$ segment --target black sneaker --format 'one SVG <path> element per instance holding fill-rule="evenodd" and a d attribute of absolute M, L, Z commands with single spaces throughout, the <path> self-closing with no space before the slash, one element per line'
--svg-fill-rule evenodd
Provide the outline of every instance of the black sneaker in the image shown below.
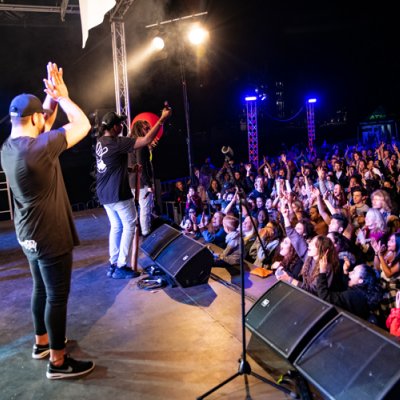
<path fill-rule="evenodd" d="M 67 354 L 64 357 L 64 363 L 60 366 L 55 366 L 50 362 L 48 363 L 46 375 L 47 379 L 62 379 L 71 378 L 79 376 L 86 374 L 90 372 L 94 369 L 95 365 L 92 361 L 78 361 L 70 358 Z"/>
<path fill-rule="evenodd" d="M 34 344 L 33 346 L 32 357 L 34 359 L 42 359 L 48 356 L 50 352 L 49 344 L 43 345 Z M 65 338 L 65 344 L 67 344 L 68 340 L 69 339 Z"/>
<path fill-rule="evenodd" d="M 112 277 L 112 276 L 114 272 L 117 267 L 117 265 L 115 264 L 110 264 L 110 265 L 107 271 L 107 277 Z"/>
<path fill-rule="evenodd" d="M 41 345 L 35 344 L 33 345 L 32 358 L 35 359 L 42 359 L 48 356 L 50 352 L 49 344 L 45 345 Z"/>
<path fill-rule="evenodd" d="M 113 279 L 130 279 L 134 278 L 138 276 L 137 273 L 130 268 L 126 266 L 122 266 L 124 267 L 117 267 L 113 273 L 112 276 Z"/>

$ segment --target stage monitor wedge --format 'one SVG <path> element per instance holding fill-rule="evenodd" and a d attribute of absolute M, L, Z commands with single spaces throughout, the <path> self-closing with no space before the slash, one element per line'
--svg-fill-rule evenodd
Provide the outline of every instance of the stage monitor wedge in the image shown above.
<path fill-rule="evenodd" d="M 185 235 L 181 235 L 176 238 L 165 247 L 155 259 L 156 264 L 174 279 L 180 286 L 185 287 L 193 286 L 207 283 L 210 275 L 214 260 L 212 255 L 208 248 Z"/>
<path fill-rule="evenodd" d="M 294 362 L 295 367 L 306 378 L 328 399 L 343 400 L 400 400 L 400 344 L 393 338 L 385 336 L 379 329 L 346 313 L 342 312 L 327 325 L 309 344 Z"/>
<path fill-rule="evenodd" d="M 182 235 L 182 232 L 174 228 L 167 224 L 163 224 L 146 237 L 141 246 L 142 251 L 152 259 L 157 258 L 164 248 L 170 244 L 173 240 Z"/>
<path fill-rule="evenodd" d="M 338 314 L 334 306 L 303 290 L 280 281 L 279 281 L 261 296 L 248 312 L 245 318 L 245 323 L 247 328 L 260 339 L 271 347 L 286 359 L 292 362 L 316 334 L 331 320 Z"/>

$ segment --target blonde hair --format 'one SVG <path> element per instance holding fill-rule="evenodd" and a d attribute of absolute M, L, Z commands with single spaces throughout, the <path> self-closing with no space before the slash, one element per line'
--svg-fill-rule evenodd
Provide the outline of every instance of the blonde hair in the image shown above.
<path fill-rule="evenodd" d="M 365 218 L 372 218 L 376 224 L 376 230 L 385 232 L 387 231 L 387 227 L 386 222 L 382 214 L 378 209 L 374 208 L 370 208 L 367 212 Z"/>
<path fill-rule="evenodd" d="M 223 219 L 223 225 L 231 232 L 235 231 L 238 227 L 239 226 L 239 222 L 238 218 L 237 218 L 232 215 L 226 215 Z"/>
<path fill-rule="evenodd" d="M 391 212 L 392 206 L 391 198 L 390 197 L 389 193 L 385 190 L 377 189 L 379 190 L 375 190 L 371 195 L 371 202 L 375 196 L 379 196 L 383 198 L 383 209 L 388 212 Z"/>

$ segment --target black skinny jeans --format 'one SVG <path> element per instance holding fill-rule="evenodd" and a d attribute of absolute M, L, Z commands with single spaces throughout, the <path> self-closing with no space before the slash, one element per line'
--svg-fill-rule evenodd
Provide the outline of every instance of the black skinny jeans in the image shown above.
<path fill-rule="evenodd" d="M 56 350 L 61 350 L 65 348 L 67 305 L 70 289 L 72 265 L 72 252 L 50 259 L 32 259 L 27 255 L 33 279 L 33 289 L 32 293 L 31 304 L 35 333 L 37 335 L 42 335 L 48 333 L 50 348 Z"/>

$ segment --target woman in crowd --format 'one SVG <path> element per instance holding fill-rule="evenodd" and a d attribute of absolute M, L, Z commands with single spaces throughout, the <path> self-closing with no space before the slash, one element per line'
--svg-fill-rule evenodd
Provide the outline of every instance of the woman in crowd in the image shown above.
<path fill-rule="evenodd" d="M 366 264 L 357 265 L 352 271 L 348 272 L 348 285 L 347 289 L 339 292 L 333 290 L 329 288 L 327 279 L 328 265 L 328 260 L 325 254 L 321 259 L 319 265 L 319 274 L 317 280 L 317 293 L 320 298 L 328 302 L 344 309 L 366 320 L 372 321 L 377 319 L 375 315 L 378 313 L 379 306 L 382 299 L 382 290 L 379 283 L 379 279 L 374 269 Z"/>
<path fill-rule="evenodd" d="M 195 188 L 191 185 L 188 190 L 186 204 L 185 208 L 188 212 L 189 209 L 195 209 L 197 214 L 201 214 L 203 210 L 203 206 L 201 198 L 199 196 L 196 192 Z"/>
<path fill-rule="evenodd" d="M 345 204 L 347 203 L 347 199 L 344 191 L 341 185 L 339 184 L 335 184 L 333 188 L 333 192 L 328 197 L 328 199 L 332 205 L 336 210 L 338 210 L 342 209 Z"/>
<path fill-rule="evenodd" d="M 400 288 L 400 233 L 396 233 L 391 235 L 387 243 L 387 249 L 381 241 L 373 240 L 371 244 L 375 252 L 374 265 L 381 277 L 381 285 L 385 292 L 381 305 L 384 317 L 388 316 L 390 312 L 390 309 L 396 307 L 396 295 Z"/>
<path fill-rule="evenodd" d="M 316 234 L 314 227 L 314 226 L 310 220 L 306 218 L 305 218 L 295 224 L 294 230 L 298 233 L 299 236 L 303 237 L 305 241 L 309 242 Z"/>
<path fill-rule="evenodd" d="M 267 211 L 265 209 L 261 209 L 259 210 L 258 210 L 256 218 L 257 218 L 258 227 L 258 231 L 259 230 L 265 227 L 269 220 Z"/>
<path fill-rule="evenodd" d="M 299 287 L 313 294 L 317 294 L 317 280 L 320 270 L 321 263 L 326 263 L 326 276 L 328 288 L 334 291 L 341 291 L 345 289 L 345 286 L 343 280 L 343 271 L 341 270 L 337 254 L 333 244 L 331 240 L 325 236 L 319 235 L 312 239 L 308 246 L 308 250 L 303 258 L 304 263 L 303 264 L 300 275 L 301 279 L 295 279 L 282 269 L 278 269 L 276 274 L 277 280 L 282 280 Z M 298 251 L 292 241 L 293 247 Z"/>
<path fill-rule="evenodd" d="M 321 235 L 316 236 L 310 241 L 308 245 L 304 238 L 297 233 L 295 229 L 291 227 L 288 210 L 283 204 L 281 211 L 284 218 L 284 222 L 287 235 L 298 256 L 304 261 L 301 272 L 301 280 L 295 279 L 290 276 L 284 271 L 280 269 L 276 275 L 278 280 L 282 280 L 315 294 L 317 293 L 317 279 L 319 272 L 319 264 L 323 256 L 327 256 L 327 276 L 329 288 L 335 291 L 339 291 L 344 290 L 343 275 L 336 250 L 332 242 L 328 237 Z"/>
<path fill-rule="evenodd" d="M 220 187 L 219 183 L 216 179 L 212 179 L 209 186 L 207 190 L 208 201 L 210 202 L 213 201 L 217 201 L 219 200 L 221 196 L 220 191 Z"/>
<path fill-rule="evenodd" d="M 198 229 L 197 226 L 197 214 L 195 209 L 193 208 L 189 208 L 185 214 L 180 224 L 180 227 L 185 234 L 191 234 L 195 235 Z"/>
<path fill-rule="evenodd" d="M 257 221 L 254 217 L 250 216 L 246 216 L 243 218 L 242 229 L 243 233 L 244 253 L 244 258 L 249 261 L 253 260 L 252 259 L 249 255 L 250 249 L 255 241 L 257 236 Z"/>
<path fill-rule="evenodd" d="M 221 212 L 215 212 L 211 219 L 211 222 L 207 224 L 204 220 L 205 214 L 203 213 L 200 223 L 198 227 L 201 235 L 206 243 L 210 243 L 214 244 L 219 247 L 225 248 L 226 244 L 225 242 L 226 234 L 223 226 L 223 222 L 224 214 Z"/>
<path fill-rule="evenodd" d="M 279 244 L 281 239 L 283 235 L 282 230 L 280 226 L 277 222 L 273 221 L 269 221 L 266 226 L 259 233 L 262 243 L 257 238 L 251 247 L 249 253 L 249 255 L 254 265 L 259 266 L 265 266 L 269 268 L 275 260 L 275 255 L 277 255 L 279 250 Z"/>
<path fill-rule="evenodd" d="M 374 208 L 370 208 L 367 213 L 365 217 L 365 224 L 363 228 L 359 230 L 356 239 L 356 243 L 359 247 L 363 253 L 365 262 L 370 265 L 372 265 L 374 258 L 374 251 L 371 245 L 371 240 L 374 240 L 378 242 L 381 241 L 382 244 L 386 245 L 387 239 L 387 226 L 385 222 L 384 218 L 382 214 L 378 209 Z"/>
<path fill-rule="evenodd" d="M 392 209 L 392 204 L 390 196 L 386 190 L 384 190 L 378 189 L 371 194 L 371 199 L 372 207 L 380 211 L 386 222 L 388 220 L 387 219 L 391 213 Z"/>
<path fill-rule="evenodd" d="M 279 248 L 279 255 L 281 259 L 279 261 L 275 261 L 271 266 L 271 270 L 276 270 L 281 267 L 289 276 L 295 279 L 300 279 L 300 274 L 303 264 L 303 262 L 297 254 L 288 237 L 285 237 L 281 242 Z"/>
<path fill-rule="evenodd" d="M 304 207 L 303 203 L 299 200 L 295 200 L 291 202 L 288 202 L 290 219 L 293 221 L 300 221 L 307 217 Z"/>

